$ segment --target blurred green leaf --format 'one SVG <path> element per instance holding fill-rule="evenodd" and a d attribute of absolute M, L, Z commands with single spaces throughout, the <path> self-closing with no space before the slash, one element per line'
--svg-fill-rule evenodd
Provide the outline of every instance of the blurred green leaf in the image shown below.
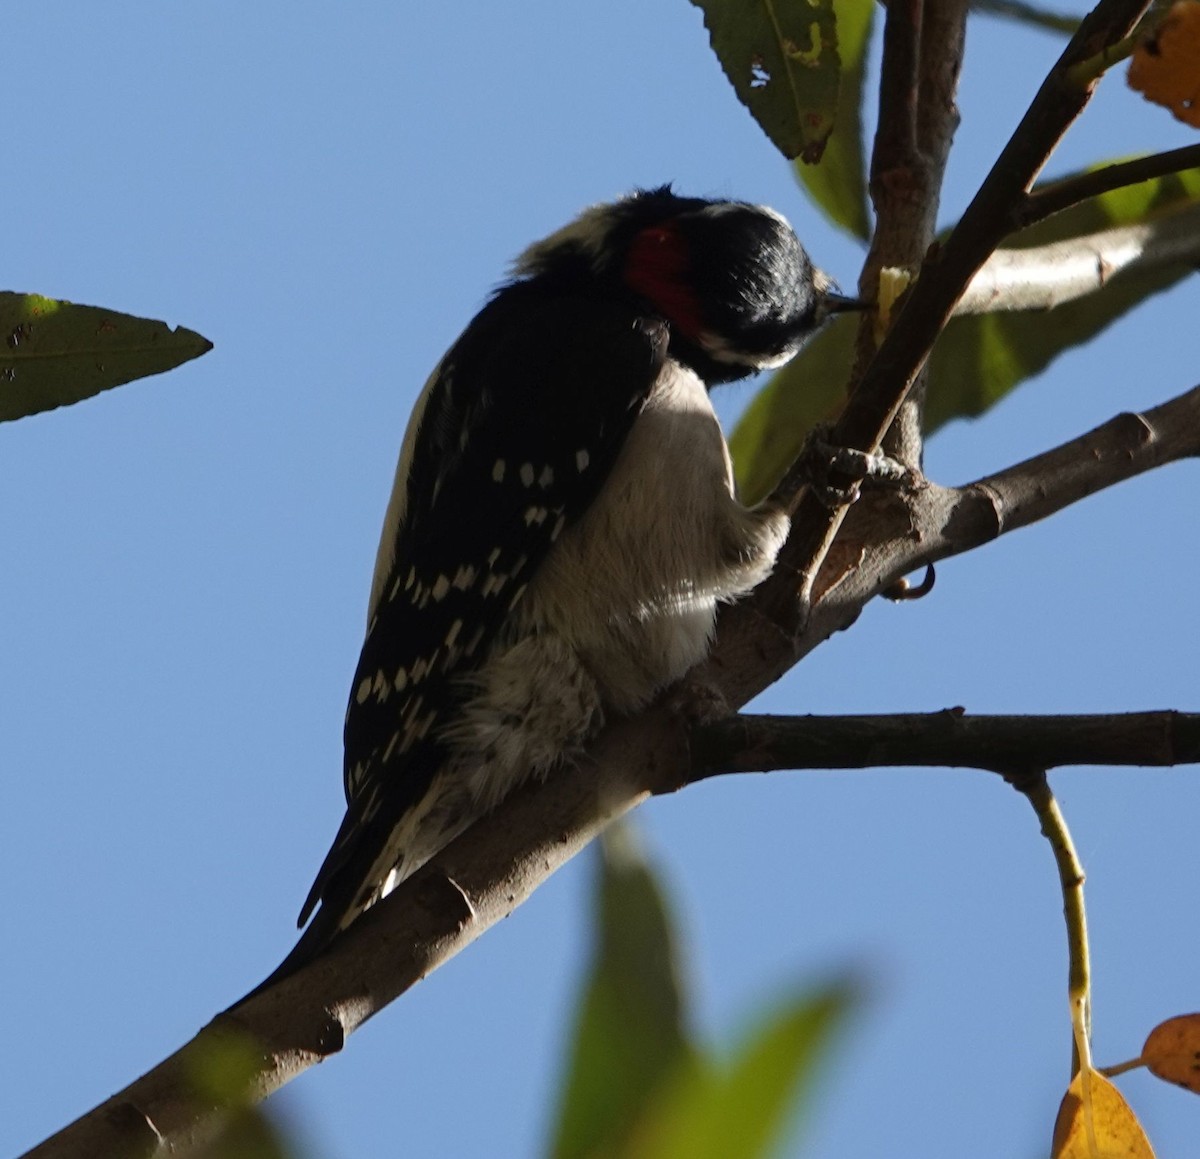
<path fill-rule="evenodd" d="M 874 8 L 874 0 L 834 0 L 841 71 L 835 122 L 820 163 L 812 165 L 799 160 L 792 163 L 797 179 L 832 222 L 854 236 L 866 241 L 870 231 L 862 118 L 862 97 Z"/>
<path fill-rule="evenodd" d="M 230 1028 L 210 1028 L 190 1046 L 187 1061 L 190 1086 L 200 1098 L 220 1105 L 233 1106 L 246 1105 L 252 1102 L 252 1088 L 261 1070 L 263 1052 L 253 1037 Z"/>
<path fill-rule="evenodd" d="M 741 0 L 691 0 L 703 11 L 713 49 L 736 93 L 777 148 L 789 159 L 802 156 L 813 162 L 819 159 L 833 126 L 837 106 L 839 73 L 838 36 L 833 0 L 807 0 L 799 4 L 770 0 L 750 5 Z"/>
<path fill-rule="evenodd" d="M 1101 290 L 1048 311 L 1010 312 L 953 319 L 939 339 L 930 358 L 925 420 L 928 434 L 955 418 L 981 414 L 1030 376 L 1038 373 L 1066 350 L 1086 342 L 1137 305 L 1189 275 L 1191 268 L 1184 265 L 1147 272 L 1115 275 Z M 835 418 L 844 403 L 844 388 L 851 365 L 856 321 L 850 316 L 838 316 L 787 365 L 776 372 L 749 405 L 730 438 L 741 497 L 750 504 L 763 497 L 795 459 L 814 424 Z M 1039 246 L 1167 216 L 1200 202 L 1200 168 L 1110 192 L 1064 211 L 1017 234 L 1006 243 L 1012 248 Z"/>
<path fill-rule="evenodd" d="M 843 979 L 795 997 L 770 1017 L 742 1044 L 726 1068 L 704 1070 L 697 1068 L 681 1076 L 644 1119 L 629 1146 L 621 1154 L 624 1159 L 764 1159 L 775 1152 L 785 1139 L 786 1129 L 799 1104 L 809 1095 L 836 1036 L 857 1003 L 857 989 Z"/>
<path fill-rule="evenodd" d="M 283 1134 L 263 1111 L 255 1107 L 243 1107 L 232 1113 L 216 1137 L 198 1149 L 188 1152 L 189 1159 L 299 1159 L 299 1152 L 285 1139 Z"/>
<path fill-rule="evenodd" d="M 973 0 L 972 7 L 978 12 L 1017 21 L 1043 30 L 1055 32 L 1067 36 L 1073 35 L 1080 23 L 1080 18 L 1073 16 L 1049 11 L 1021 0 Z"/>
<path fill-rule="evenodd" d="M 836 315 L 788 364 L 778 370 L 751 401 L 729 439 L 741 500 L 751 505 L 765 496 L 795 459 L 806 436 L 816 423 L 833 418 L 841 409 L 852 359 L 857 322 L 850 315 Z"/>
<path fill-rule="evenodd" d="M 925 415 L 926 433 L 932 433 L 954 418 L 982 414 L 1023 381 L 1042 371 L 1063 352 L 1086 342 L 1151 296 L 1174 285 L 1193 271 L 1187 265 L 1135 273 L 1117 273 L 1097 292 L 1045 311 L 1012 312 L 954 318 L 940 337 L 930 359 Z M 1068 209 L 1014 236 L 1006 243 L 1009 248 L 1023 248 L 1076 238 L 1119 226 L 1145 222 L 1200 202 L 1200 168 L 1117 190 Z"/>
<path fill-rule="evenodd" d="M 603 838 L 596 902 L 597 945 L 580 1006 L 551 1154 L 558 1159 L 617 1154 L 634 1121 L 669 1079 L 695 1062 L 687 1031 L 672 917 L 662 889 L 636 845 L 631 827 L 614 825 Z"/>
<path fill-rule="evenodd" d="M 135 379 L 167 371 L 212 349 L 212 344 L 200 335 L 181 327 L 172 330 L 165 323 L 29 294 L 0 292 L 0 405 L 0 421 L 10 420 L 73 403 Z"/>
<path fill-rule="evenodd" d="M 284 1134 L 256 1104 L 256 1084 L 262 1071 L 263 1052 L 253 1037 L 230 1028 L 210 1028 L 189 1047 L 188 1060 L 190 1082 L 198 1101 L 227 1108 L 223 1124 L 215 1137 L 189 1155 L 191 1159 L 298 1159 L 299 1151 L 286 1140 Z"/>

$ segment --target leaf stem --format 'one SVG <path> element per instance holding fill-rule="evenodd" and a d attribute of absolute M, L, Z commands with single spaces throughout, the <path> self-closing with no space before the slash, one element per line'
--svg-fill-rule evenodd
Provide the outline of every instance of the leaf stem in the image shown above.
<path fill-rule="evenodd" d="M 1083 889 L 1085 875 L 1064 816 L 1049 786 L 1045 771 L 1039 770 L 1008 775 L 1009 782 L 1028 799 L 1039 820 L 1042 833 L 1050 844 L 1057 866 L 1063 898 L 1068 948 L 1068 989 L 1072 1018 L 1074 1047 L 1073 1074 L 1083 1070 L 1086 1075 L 1092 1068 L 1090 1040 L 1091 1028 L 1090 960 Z"/>

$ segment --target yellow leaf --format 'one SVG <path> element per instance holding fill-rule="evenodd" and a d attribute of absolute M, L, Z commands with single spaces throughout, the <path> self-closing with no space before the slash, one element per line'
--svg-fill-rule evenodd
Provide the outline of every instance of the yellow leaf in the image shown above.
<path fill-rule="evenodd" d="M 1144 94 L 1147 100 L 1169 108 L 1177 119 L 1200 129 L 1200 0 L 1179 0 L 1169 10 L 1153 35 L 1135 49 L 1126 80 L 1131 88 Z"/>
<path fill-rule="evenodd" d="M 1092 1070 L 1076 1075 L 1061 1103 L 1054 1130 L 1051 1159 L 1154 1159 L 1154 1152 L 1135 1115 L 1115 1086 L 1097 1071 Z M 1090 1108 L 1085 1108 L 1084 1091 L 1085 1079 Z"/>
<path fill-rule="evenodd" d="M 1200 1014 L 1187 1014 L 1166 1020 L 1151 1031 L 1143 1048 L 1142 1059 L 1151 1071 L 1162 1080 L 1176 1084 L 1200 1095 Z"/>

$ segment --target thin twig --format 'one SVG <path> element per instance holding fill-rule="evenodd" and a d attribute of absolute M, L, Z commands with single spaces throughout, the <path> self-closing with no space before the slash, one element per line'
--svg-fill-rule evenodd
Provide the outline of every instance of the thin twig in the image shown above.
<path fill-rule="evenodd" d="M 1066 83 L 1080 90 L 1090 87 L 1107 71 L 1132 55 L 1141 39 L 1139 34 L 1127 36 L 1103 49 L 1092 56 L 1078 62 L 1066 71 L 1065 78 Z"/>
<path fill-rule="evenodd" d="M 1150 180 L 1200 167 L 1200 145 L 1192 145 L 1105 166 L 1086 173 L 1048 183 L 1031 191 L 1013 214 L 1013 229 L 1021 229 L 1093 197 Z"/>

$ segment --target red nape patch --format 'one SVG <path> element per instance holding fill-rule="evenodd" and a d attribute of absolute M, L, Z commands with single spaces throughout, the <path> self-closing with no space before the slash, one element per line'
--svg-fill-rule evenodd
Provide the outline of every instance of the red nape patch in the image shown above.
<path fill-rule="evenodd" d="M 624 272 L 625 281 L 630 288 L 650 301 L 683 336 L 695 340 L 703 330 L 700 305 L 690 288 L 688 279 L 686 242 L 671 225 L 646 228 L 635 236 L 631 245 Z"/>

